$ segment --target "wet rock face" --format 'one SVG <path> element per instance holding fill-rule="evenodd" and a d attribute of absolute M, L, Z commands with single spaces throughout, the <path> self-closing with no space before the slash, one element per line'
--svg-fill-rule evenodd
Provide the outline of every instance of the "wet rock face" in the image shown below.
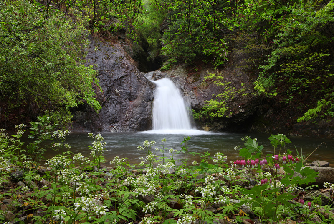
<path fill-rule="evenodd" d="M 88 50 L 87 61 L 87 65 L 93 65 L 98 72 L 98 77 L 101 89 L 97 88 L 97 97 L 102 107 L 101 111 L 97 114 L 89 108 L 81 108 L 74 112 L 74 124 L 73 126 L 76 131 L 88 130 L 95 131 L 116 132 L 133 131 L 139 131 L 151 129 L 151 121 L 153 94 L 154 84 L 147 80 L 147 78 L 136 68 L 135 63 L 127 54 L 124 50 L 122 46 L 116 43 L 102 42 L 96 39 L 92 39 Z"/>
<path fill-rule="evenodd" d="M 215 73 L 215 70 L 208 68 L 197 69 L 199 70 L 195 72 L 188 71 L 184 66 L 179 66 L 174 69 L 165 72 L 159 71 L 149 72 L 153 79 L 159 79 L 165 77 L 169 77 L 176 85 L 180 89 L 187 104 L 188 108 L 198 111 L 210 100 L 214 98 L 214 96 L 223 92 L 224 88 L 215 84 L 213 81 L 205 81 L 205 77 L 210 73 Z M 240 96 L 235 97 L 234 99 L 228 102 L 228 106 L 231 113 L 231 117 L 217 118 L 209 121 L 205 120 L 197 120 L 192 123 L 199 129 L 202 129 L 216 131 L 226 131 L 241 132 L 249 129 L 249 124 L 257 109 L 259 104 L 258 99 L 254 97 L 244 97 L 239 94 Z M 240 83 L 245 83 L 245 85 L 249 85 L 249 79 L 247 75 L 241 72 L 240 73 L 230 68 L 225 69 L 221 72 L 227 82 L 231 82 L 236 89 L 241 89 Z"/>

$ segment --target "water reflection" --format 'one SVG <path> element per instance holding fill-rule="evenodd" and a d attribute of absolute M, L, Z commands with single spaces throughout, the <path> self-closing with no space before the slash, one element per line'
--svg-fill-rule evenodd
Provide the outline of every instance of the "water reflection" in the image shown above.
<path fill-rule="evenodd" d="M 139 157 L 146 155 L 145 152 L 137 150 L 137 146 L 141 145 L 145 140 L 152 141 L 156 141 L 155 147 L 168 149 L 172 148 L 177 150 L 181 150 L 181 143 L 187 135 L 177 134 L 153 134 L 143 132 L 145 133 L 101 133 L 107 143 L 104 155 L 108 162 L 116 156 L 124 157 L 128 158 L 130 163 L 136 163 L 140 161 Z M 213 155 L 217 152 L 221 152 L 228 157 L 228 160 L 234 160 L 238 158 L 238 151 L 234 150 L 234 146 L 243 146 L 243 141 L 240 139 L 246 135 L 246 134 L 224 133 L 214 134 L 215 133 L 207 134 L 200 135 L 193 135 L 187 144 L 189 151 L 201 153 L 208 152 Z M 293 138 L 289 139 L 293 142 L 287 146 L 293 153 L 295 155 L 299 154 L 308 155 L 317 148 L 317 149 L 309 158 L 311 161 L 316 160 L 327 160 L 334 168 L 334 141 L 329 139 Z M 84 156 L 89 156 L 90 151 L 88 146 L 90 146 L 93 140 L 85 133 L 75 133 L 68 136 L 66 141 L 72 146 L 71 151 L 75 153 L 81 152 Z M 263 153 L 273 153 L 273 150 L 268 139 L 269 135 L 253 134 L 248 134 L 252 138 L 257 138 L 260 145 L 264 145 Z M 188 158 L 191 160 L 200 160 L 200 158 L 187 154 L 180 154 L 175 157 L 179 159 Z M 58 153 L 50 150 L 46 153 L 46 158 L 50 158 Z M 166 138 L 166 143 L 162 143 L 162 138 Z M 167 153 L 167 157 L 171 154 Z"/>

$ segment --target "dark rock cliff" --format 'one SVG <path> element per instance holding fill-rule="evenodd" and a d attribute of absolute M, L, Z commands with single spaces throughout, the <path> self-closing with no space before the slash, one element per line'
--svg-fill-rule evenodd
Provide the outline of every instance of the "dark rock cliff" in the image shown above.
<path fill-rule="evenodd" d="M 101 92 L 97 88 L 97 98 L 101 104 L 102 108 L 98 114 L 91 109 L 84 106 L 82 108 L 74 108 L 73 131 L 82 131 L 86 130 L 93 131 L 114 132 L 137 131 L 147 130 L 151 128 L 151 121 L 152 105 L 154 84 L 147 80 L 144 75 L 137 68 L 132 58 L 128 56 L 124 49 L 119 43 L 106 42 L 93 38 L 88 50 L 87 61 L 87 65 L 93 65 L 98 72 L 98 78 L 100 81 Z"/>
<path fill-rule="evenodd" d="M 254 77 L 257 72 L 254 60 L 258 60 L 264 53 L 258 49 L 246 49 L 244 45 L 247 41 L 241 39 L 230 53 L 229 60 L 224 67 L 218 71 L 208 67 L 195 66 L 191 68 L 180 65 L 173 69 L 164 72 L 157 70 L 148 74 L 156 78 L 169 77 L 182 92 L 188 107 L 196 111 L 200 111 L 207 101 L 214 98 L 217 94 L 235 89 L 225 100 L 228 108 L 228 116 L 219 118 L 196 119 L 196 128 L 208 130 L 236 132 L 256 132 L 276 134 L 281 133 L 290 135 L 311 136 L 333 136 L 333 124 L 326 123 L 317 125 L 305 122 L 301 123 L 296 122 L 297 118 L 302 115 L 273 100 L 256 94 L 253 87 Z M 93 131 L 118 132 L 150 130 L 152 126 L 152 109 L 155 85 L 144 76 L 149 75 L 141 72 L 137 69 L 138 63 L 131 58 L 131 46 L 117 42 L 104 42 L 95 38 L 91 40 L 87 58 L 87 65 L 93 65 L 98 72 L 98 76 L 102 92 L 97 90 L 97 97 L 103 107 L 98 114 L 85 105 L 73 109 L 74 114 L 73 131 Z M 224 78 L 224 82 L 230 83 L 229 87 L 216 85 L 213 80 L 204 80 L 208 73 L 217 73 Z"/>

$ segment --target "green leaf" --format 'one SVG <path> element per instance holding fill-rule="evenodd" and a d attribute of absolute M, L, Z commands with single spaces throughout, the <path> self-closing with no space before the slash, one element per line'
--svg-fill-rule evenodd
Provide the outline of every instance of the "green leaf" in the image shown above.
<path fill-rule="evenodd" d="M 177 223 L 177 221 L 173 219 L 170 219 L 166 220 L 162 223 L 165 224 L 172 224 Z"/>

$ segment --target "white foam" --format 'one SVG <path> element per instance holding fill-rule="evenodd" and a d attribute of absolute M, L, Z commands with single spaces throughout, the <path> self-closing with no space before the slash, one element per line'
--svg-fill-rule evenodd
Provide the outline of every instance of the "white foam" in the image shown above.
<path fill-rule="evenodd" d="M 207 131 L 192 129 L 163 129 L 159 130 L 151 130 L 139 132 L 139 133 L 148 134 L 153 134 L 170 135 L 186 135 L 190 136 L 197 135 L 214 135 L 219 134 L 221 133 L 216 133 Z"/>

